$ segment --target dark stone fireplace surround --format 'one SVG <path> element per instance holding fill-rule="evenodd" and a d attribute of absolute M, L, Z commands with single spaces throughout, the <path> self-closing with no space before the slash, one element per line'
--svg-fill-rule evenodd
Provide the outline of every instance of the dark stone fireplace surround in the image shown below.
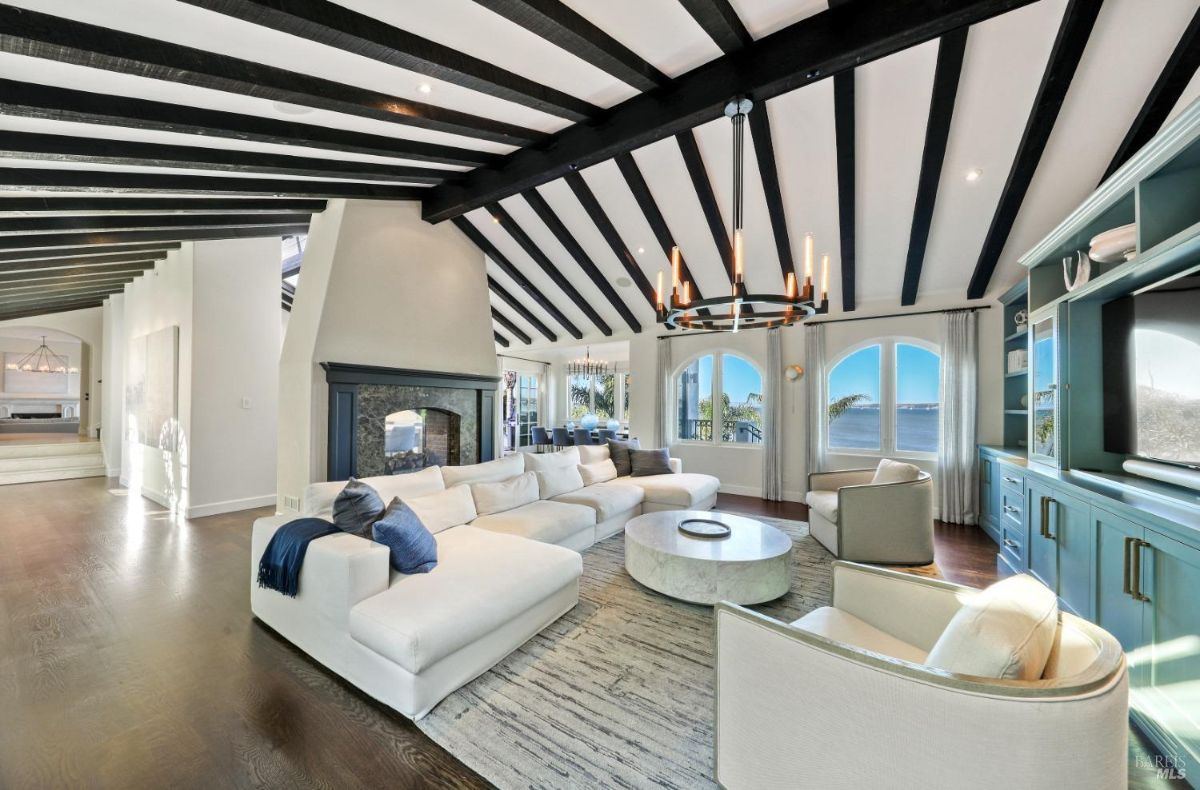
<path fill-rule="evenodd" d="M 495 404 L 499 377 L 493 377 L 326 362 L 321 364 L 329 387 L 327 480 L 337 480 L 386 474 L 384 459 L 385 418 L 390 414 L 404 410 L 437 409 L 459 416 L 458 458 L 448 461 L 457 466 L 494 459 Z"/>

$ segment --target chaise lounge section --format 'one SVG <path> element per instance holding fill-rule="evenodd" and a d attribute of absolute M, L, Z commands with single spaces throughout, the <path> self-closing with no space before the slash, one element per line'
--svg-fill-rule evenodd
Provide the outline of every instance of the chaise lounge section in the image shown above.
<path fill-rule="evenodd" d="M 720 481 L 708 475 L 684 474 L 678 459 L 671 459 L 672 474 L 615 478 L 543 499 L 503 501 L 504 492 L 521 490 L 516 479 L 530 473 L 525 467 L 546 468 L 579 465 L 578 448 L 542 456 L 514 455 L 477 465 L 427 468 L 417 473 L 364 479 L 386 502 L 397 496 L 406 501 L 435 536 L 439 563 L 431 573 L 407 575 L 391 570 L 387 547 L 345 532 L 312 541 L 300 574 L 299 593 L 294 599 L 257 586 L 257 562 L 277 529 L 297 517 L 295 513 L 260 519 L 254 523 L 251 554 L 251 606 L 255 616 L 316 660 L 369 695 L 410 718 L 421 719 L 445 696 L 483 673 L 577 604 L 582 550 L 622 530 L 625 522 L 646 510 L 712 508 Z M 303 515 L 329 518 L 344 481 L 308 485 L 304 496 Z M 589 463 L 608 460 L 606 447 L 590 448 Z M 487 509 L 501 508 L 480 516 L 476 501 Z"/>

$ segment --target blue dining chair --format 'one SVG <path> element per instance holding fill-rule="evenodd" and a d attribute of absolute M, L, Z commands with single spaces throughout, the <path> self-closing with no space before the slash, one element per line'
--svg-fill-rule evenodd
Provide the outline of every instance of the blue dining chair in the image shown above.
<path fill-rule="evenodd" d="M 547 446 L 551 445 L 551 438 L 544 427 L 535 426 L 531 426 L 531 442 L 536 448 L 539 453 L 544 451 Z"/>
<path fill-rule="evenodd" d="M 595 442 L 592 437 L 590 430 L 583 428 L 576 428 L 574 432 L 574 445 L 593 445 Z"/>
<path fill-rule="evenodd" d="M 572 444 L 571 436 L 566 428 L 559 428 L 557 427 L 552 429 L 552 445 L 556 448 L 568 447 Z"/>
<path fill-rule="evenodd" d="M 599 444 L 606 444 L 610 438 L 615 438 L 615 432 L 606 428 L 597 430 L 598 437 L 597 442 Z"/>

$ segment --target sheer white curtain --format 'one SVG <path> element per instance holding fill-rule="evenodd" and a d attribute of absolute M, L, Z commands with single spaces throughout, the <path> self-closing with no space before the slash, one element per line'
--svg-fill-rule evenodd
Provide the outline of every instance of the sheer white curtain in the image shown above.
<path fill-rule="evenodd" d="M 670 337 L 660 337 L 657 341 L 657 360 L 655 381 L 656 399 L 656 408 L 655 423 L 657 448 L 666 448 L 670 446 L 671 436 L 671 381 L 672 367 Z"/>
<path fill-rule="evenodd" d="M 941 370 L 942 407 L 941 412 L 941 438 L 938 462 L 938 486 L 940 503 L 940 517 L 942 521 L 972 525 L 977 523 L 978 513 L 976 474 L 977 460 L 976 436 L 977 388 L 977 315 L 975 311 L 956 311 L 943 314 L 943 348 Z"/>
<path fill-rule="evenodd" d="M 772 328 L 767 331 L 767 361 L 763 397 L 764 415 L 763 438 L 763 474 L 762 499 L 778 501 L 783 499 L 782 460 L 783 443 L 780 434 L 783 424 L 782 411 L 782 358 L 780 329 Z"/>
<path fill-rule="evenodd" d="M 805 349 L 807 416 L 808 432 L 807 473 L 822 472 L 826 464 L 825 453 L 827 424 L 826 415 L 828 400 L 826 377 L 825 342 L 825 328 L 823 324 L 808 324 L 805 328 Z"/>

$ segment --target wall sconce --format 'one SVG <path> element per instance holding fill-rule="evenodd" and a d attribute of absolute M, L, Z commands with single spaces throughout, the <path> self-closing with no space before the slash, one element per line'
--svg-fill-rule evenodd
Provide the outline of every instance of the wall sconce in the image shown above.
<path fill-rule="evenodd" d="M 795 381 L 804 375 L 804 368 L 799 365 L 791 365 L 786 370 L 785 375 L 789 381 Z"/>

